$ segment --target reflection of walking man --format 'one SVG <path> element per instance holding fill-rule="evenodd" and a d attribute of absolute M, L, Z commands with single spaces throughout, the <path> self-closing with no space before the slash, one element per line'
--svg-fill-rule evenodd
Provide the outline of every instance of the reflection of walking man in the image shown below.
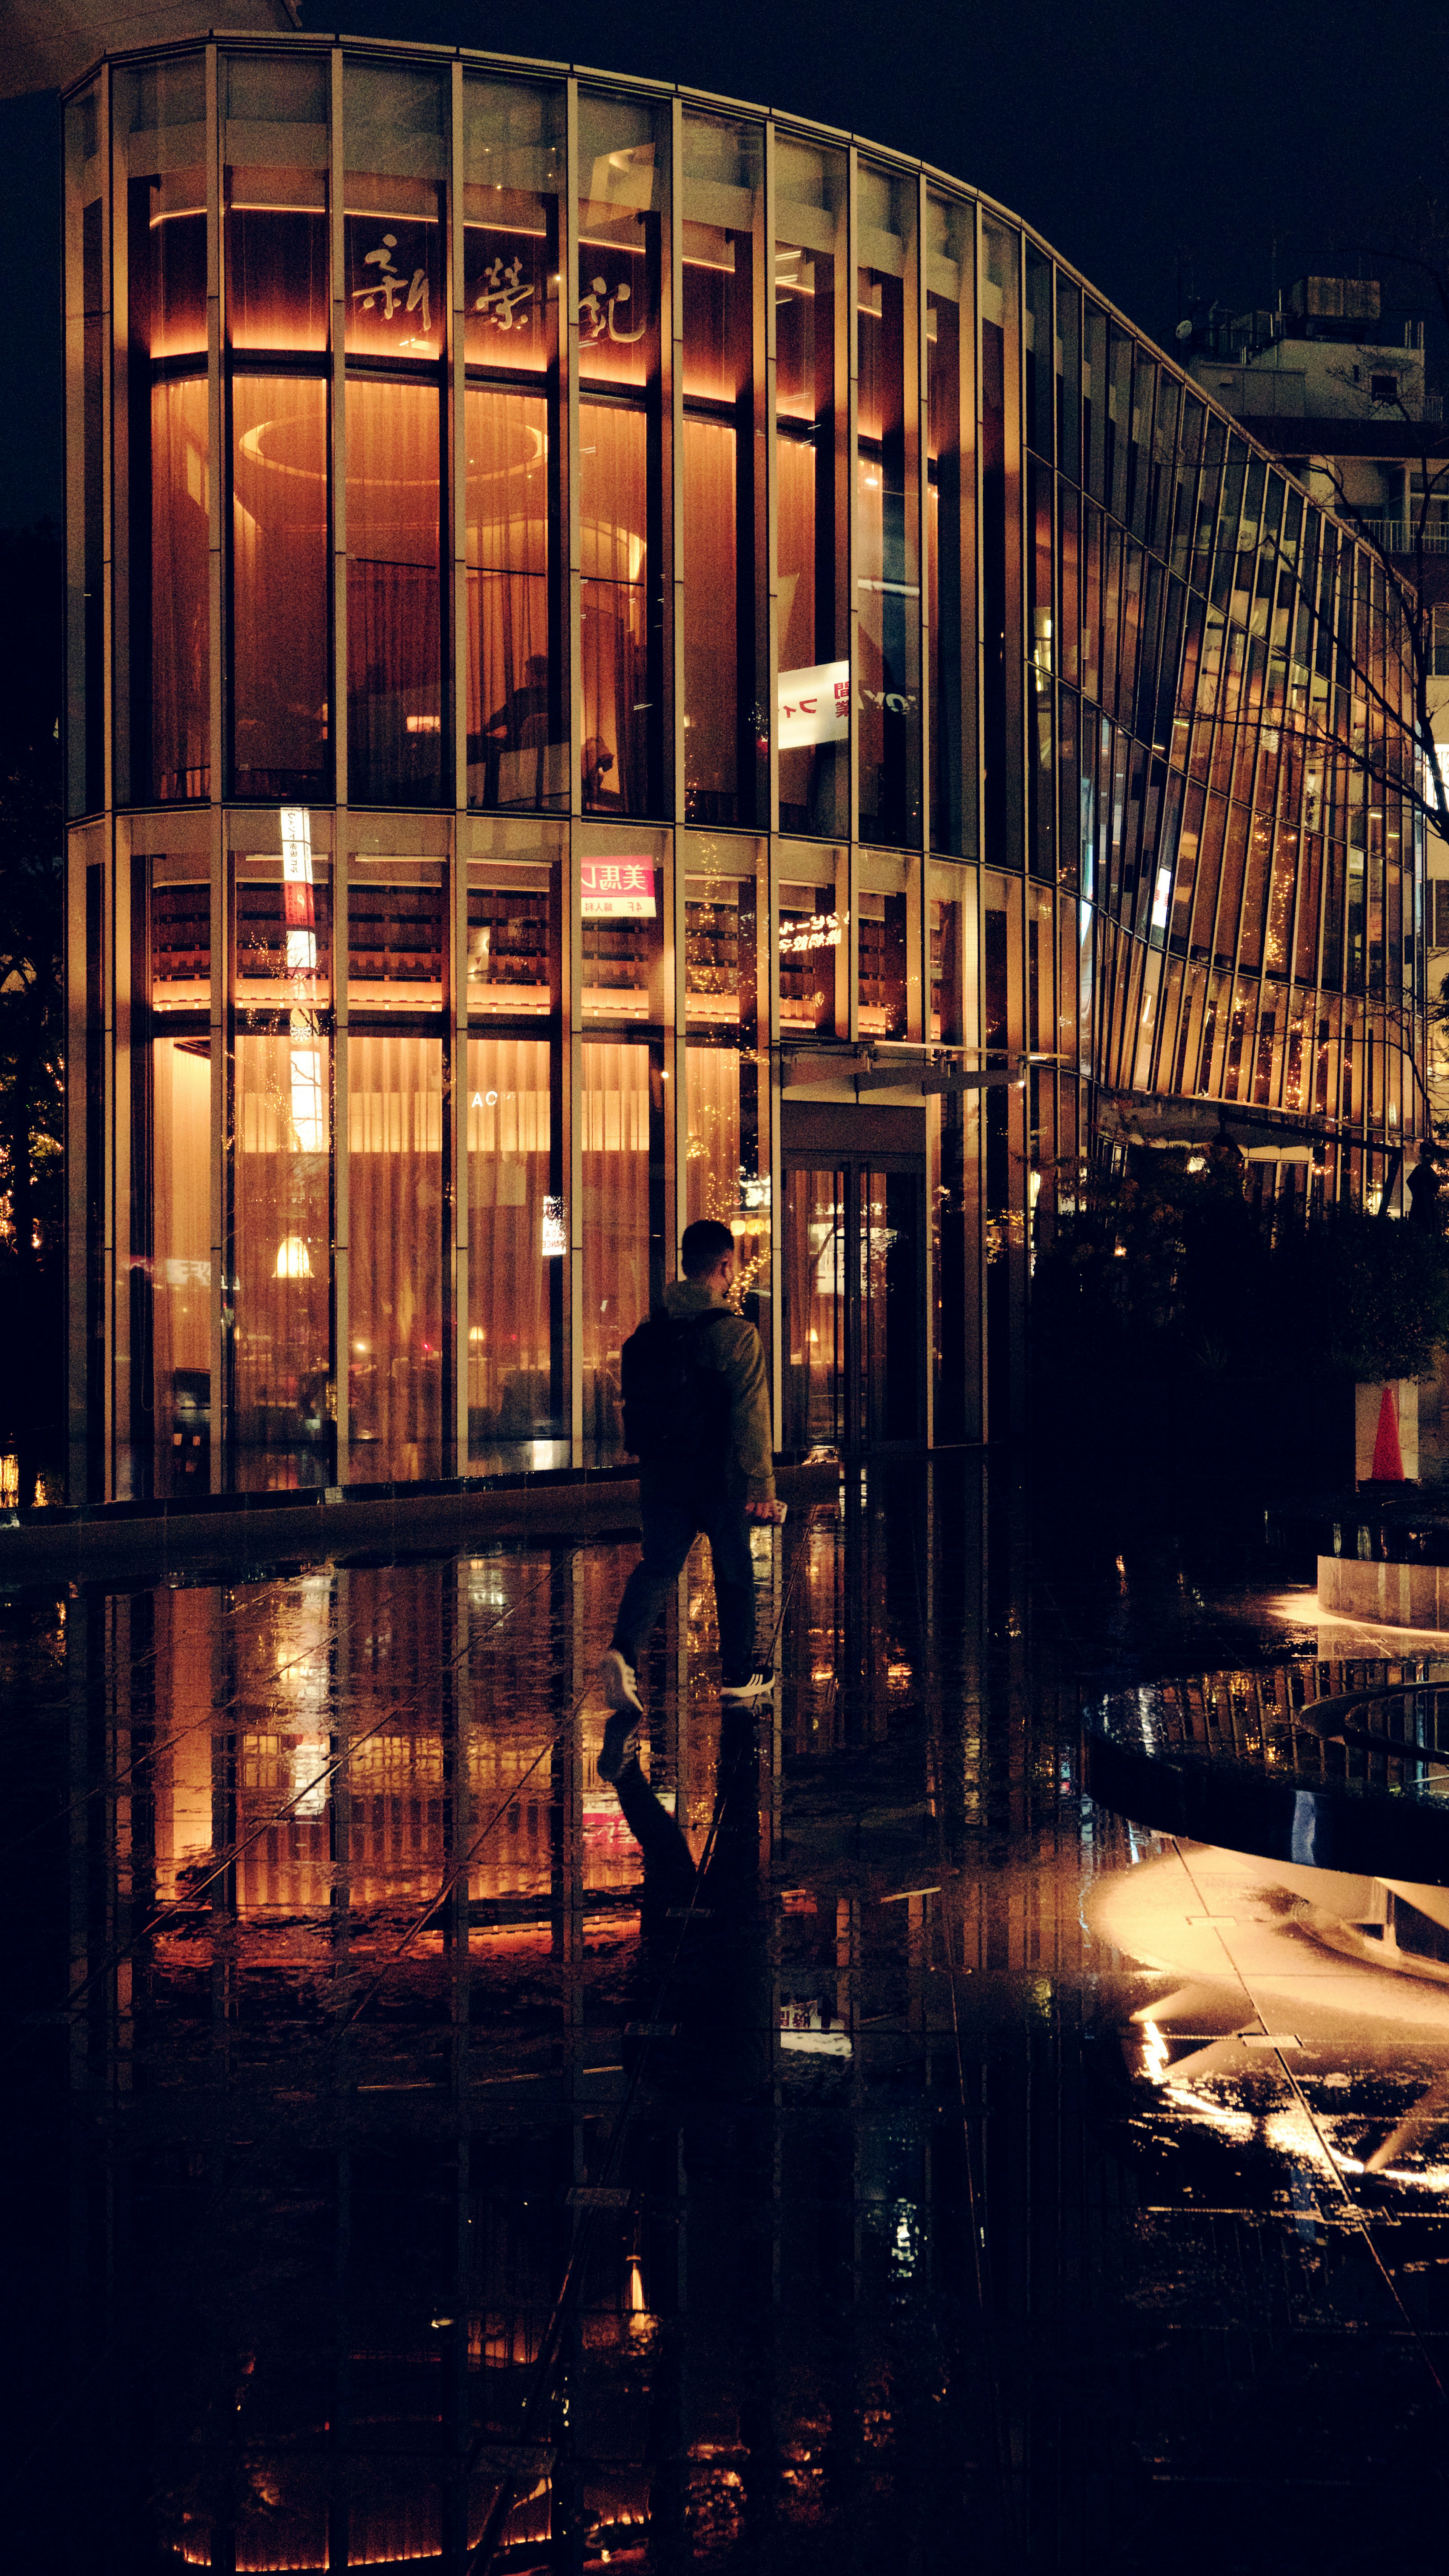
<path fill-rule="evenodd" d="M 630 1757 L 630 1741 L 642 1712 L 636 1679 L 639 1654 L 699 1532 L 710 1542 L 719 1626 L 723 1699 L 742 1703 L 768 1692 L 773 1675 L 755 1660 L 755 1591 L 748 1522 L 775 1520 L 769 1405 L 763 1352 L 754 1326 L 731 1312 L 725 1301 L 734 1273 L 734 1242 L 726 1225 L 702 1219 L 686 1228 L 681 1245 L 682 1279 L 666 1288 L 663 1306 L 682 1365 L 716 1382 L 708 1391 L 717 1400 L 718 1436 L 690 1452 L 673 1452 L 665 1445 L 641 1457 L 640 1491 L 643 1551 L 621 1598 L 611 1643 L 598 1674 L 611 1714 L 599 1759 L 600 1777 L 615 1780 Z"/>

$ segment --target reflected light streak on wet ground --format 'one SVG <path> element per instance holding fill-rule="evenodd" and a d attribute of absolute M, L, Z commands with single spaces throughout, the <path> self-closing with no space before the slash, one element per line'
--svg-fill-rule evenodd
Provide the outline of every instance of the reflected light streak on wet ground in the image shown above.
<path fill-rule="evenodd" d="M 1206 1554 L 1029 1533 L 1020 1489 L 972 1461 L 859 1472 L 756 1550 L 762 1629 L 778 1631 L 779 1688 L 754 1719 L 719 1713 L 711 1589 L 697 1553 L 650 1653 L 643 1765 L 608 1787 L 595 1768 L 604 1715 L 591 1680 L 633 1546 L 514 1544 L 454 1557 L 10 1603 L 0 1624 L 8 1778 L 7 2179 L 23 2400 L 15 2410 L 19 2562 L 123 2571 L 325 2569 L 961 2570 L 1358 2567 L 1370 2538 L 1441 2552 L 1449 2340 L 1449 1985 L 1428 1958 L 1397 1955 L 1393 1907 L 1372 1892 L 1324 1909 L 1314 1877 L 1171 1841 L 1096 1808 L 1080 1788 L 1079 1708 L 1093 1691 L 1376 1650 L 1315 1629 L 1312 1595 Z"/>

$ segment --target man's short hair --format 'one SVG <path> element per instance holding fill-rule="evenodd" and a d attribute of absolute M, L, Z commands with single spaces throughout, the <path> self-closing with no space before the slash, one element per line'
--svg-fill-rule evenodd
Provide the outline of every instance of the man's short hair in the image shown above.
<path fill-rule="evenodd" d="M 734 1254 L 734 1239 L 730 1228 L 718 1220 L 700 1219 L 687 1226 L 681 1239 L 681 1268 L 686 1280 L 698 1280 L 708 1275 L 726 1255 Z"/>

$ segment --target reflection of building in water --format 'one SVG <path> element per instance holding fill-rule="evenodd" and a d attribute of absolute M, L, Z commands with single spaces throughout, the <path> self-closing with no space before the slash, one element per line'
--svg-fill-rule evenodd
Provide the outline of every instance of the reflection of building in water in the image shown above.
<path fill-rule="evenodd" d="M 72 1493 L 92 1499 L 345 1486 L 597 1464 L 620 1455 L 619 1352 L 699 1213 L 731 1223 L 767 1348 L 779 1446 L 953 1445 L 1019 1428 L 1031 1247 L 1153 1094 L 1178 1104 L 1161 1136 L 1202 1142 L 1230 1103 L 1256 1147 L 1260 1199 L 1375 1199 L 1422 1128 L 1423 943 L 1401 757 L 1402 643 L 1367 556 L 1276 460 L 1018 221 L 934 171 L 713 101 L 419 47 L 374 53 L 300 34 L 119 55 L 71 87 L 65 107 L 70 599 Z M 892 1209 L 848 1219 L 828 1300 L 800 1239 L 819 1198 L 864 1190 Z M 864 1048 L 901 1078 L 861 1094 Z"/>
<path fill-rule="evenodd" d="M 262 2572 L 428 2561 L 456 2576 L 483 2532 L 501 2466 L 515 2476 L 502 2548 L 675 2549 L 744 2539 L 750 2446 L 760 2444 L 786 2531 L 815 2529 L 821 2421 L 867 2426 L 874 2479 L 901 2494 L 909 2465 L 890 2418 L 918 2404 L 957 2433 L 970 2401 L 954 2380 L 933 2400 L 915 2389 L 929 2297 L 961 2289 L 962 2248 L 949 2194 L 938 2212 L 930 2158 L 952 2048 L 936 1891 L 884 1882 L 880 1903 L 819 1852 L 807 1879 L 770 1892 L 787 1750 L 772 1710 L 726 1727 L 701 1685 L 712 1593 L 687 1573 L 656 1643 L 648 1789 L 603 1791 L 593 1768 L 603 1711 L 580 1705 L 617 1592 L 617 1560 L 561 1549 L 85 1601 L 70 1628 L 77 1705 L 105 1665 L 105 1778 L 114 1784 L 104 1870 L 76 1844 L 74 1988 L 88 1994 L 71 2063 L 82 2156 L 113 2179 L 76 2208 L 97 2213 L 97 2331 L 125 2340 L 156 2315 L 185 2366 L 165 2440 L 185 2421 L 147 2527 L 185 2565 Z M 798 1755 L 883 1745 L 910 1678 L 879 1527 L 864 1531 L 859 1583 L 843 1581 L 843 1536 L 831 1516 L 811 1540 L 786 1638 Z M 577 2229 L 587 2222 L 586 2258 L 544 2423 L 521 2417 Z M 767 1620 L 781 1610 L 781 1538 L 764 1538 L 757 1567 Z M 815 2339 L 802 2369 L 768 2348 L 798 2322 Z M 200 2194 L 200 2236 L 174 2193 L 177 2173 Z M 754 2421 L 762 2373 L 771 2386 L 768 2445 Z M 140 2215 L 157 2192 L 165 2212 L 153 2242 Z M 191 2302 L 187 2266 L 200 2259 L 207 2290 Z"/>

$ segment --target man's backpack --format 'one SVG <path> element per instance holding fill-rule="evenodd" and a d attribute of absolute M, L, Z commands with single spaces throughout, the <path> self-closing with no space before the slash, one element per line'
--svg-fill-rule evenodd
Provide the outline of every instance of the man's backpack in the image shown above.
<path fill-rule="evenodd" d="M 698 1363 L 703 1332 L 729 1315 L 728 1308 L 712 1307 L 680 1318 L 653 1313 L 625 1341 L 620 1357 L 625 1449 L 645 1461 L 670 1462 L 709 1472 L 722 1466 L 730 1425 L 733 1392 L 721 1372 Z"/>

